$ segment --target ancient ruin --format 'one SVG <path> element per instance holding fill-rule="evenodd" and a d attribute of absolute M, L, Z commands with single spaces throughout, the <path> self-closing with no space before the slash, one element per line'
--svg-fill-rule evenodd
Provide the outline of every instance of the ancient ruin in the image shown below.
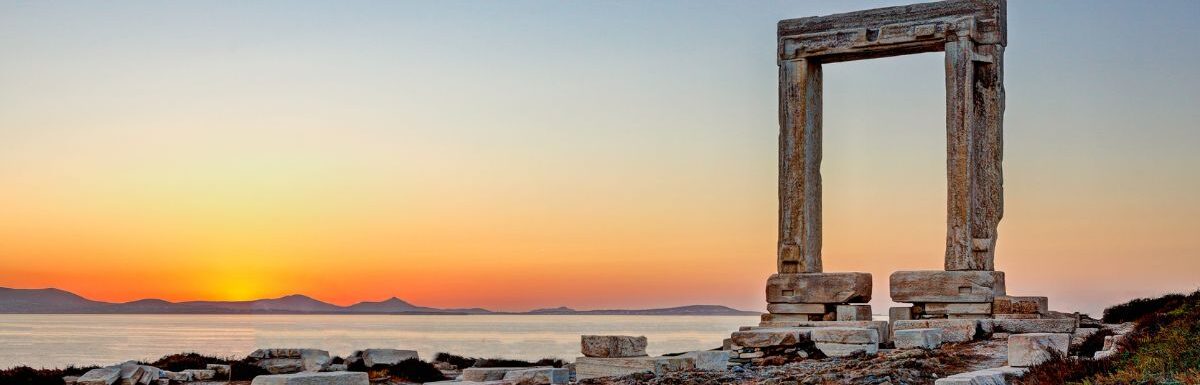
<path fill-rule="evenodd" d="M 880 343 L 891 345 L 894 331 L 902 329 L 900 345 L 931 347 L 944 342 L 963 342 L 991 333 L 1073 333 L 1076 319 L 1048 319 L 1047 297 L 1008 297 L 1003 272 L 995 271 L 994 259 L 997 242 L 997 227 L 1003 214 L 1002 144 L 1004 101 L 1003 66 L 1006 41 L 1006 5 L 1004 0 L 951 0 L 779 21 L 778 28 L 779 106 L 779 231 L 776 272 L 766 283 L 768 310 L 757 327 L 746 327 L 728 342 L 736 360 L 780 351 L 781 346 L 799 352 L 802 342 L 814 342 L 825 355 L 844 355 L 856 352 L 872 353 Z M 824 272 L 821 252 L 822 66 L 833 63 L 939 51 L 945 54 L 947 166 L 947 224 L 944 271 L 897 271 L 889 277 L 891 299 L 912 306 L 889 309 L 889 321 L 873 321 L 871 307 L 872 275 L 859 272 Z M 832 341 L 818 328 L 838 328 L 837 335 L 862 334 L 854 340 Z"/>

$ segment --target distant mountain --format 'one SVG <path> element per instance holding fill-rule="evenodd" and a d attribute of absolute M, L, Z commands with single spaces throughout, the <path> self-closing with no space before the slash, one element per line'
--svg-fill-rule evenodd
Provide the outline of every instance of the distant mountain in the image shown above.
<path fill-rule="evenodd" d="M 541 315 L 756 315 L 760 313 L 742 311 L 718 305 L 699 305 L 660 309 L 630 310 L 596 310 L 580 311 L 565 307 L 542 309 L 519 313 L 499 313 L 480 308 L 446 309 L 418 306 L 394 297 L 378 302 L 366 301 L 344 307 L 324 302 L 302 295 L 291 295 L 278 298 L 247 301 L 201 301 L 171 302 L 159 299 L 146 299 L 122 303 L 113 303 L 90 300 L 69 292 L 57 289 L 22 289 L 0 288 L 0 313 L 101 313 L 146 314 L 518 314 Z"/>

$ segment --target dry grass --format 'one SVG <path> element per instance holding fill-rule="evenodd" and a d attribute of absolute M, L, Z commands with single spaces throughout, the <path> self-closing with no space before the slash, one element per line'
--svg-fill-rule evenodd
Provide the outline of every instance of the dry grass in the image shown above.
<path fill-rule="evenodd" d="M 1200 384 L 1200 290 L 1189 295 L 1172 295 L 1157 299 L 1140 299 L 1105 310 L 1105 319 L 1121 321 L 1137 316 L 1137 328 L 1123 340 L 1121 353 L 1103 360 L 1057 358 L 1032 368 L 1030 373 L 1015 383 L 1026 385 L 1054 385 L 1069 384 L 1092 385 L 1160 384 L 1164 385 Z M 1163 306 L 1157 309 L 1149 308 L 1155 304 Z"/>

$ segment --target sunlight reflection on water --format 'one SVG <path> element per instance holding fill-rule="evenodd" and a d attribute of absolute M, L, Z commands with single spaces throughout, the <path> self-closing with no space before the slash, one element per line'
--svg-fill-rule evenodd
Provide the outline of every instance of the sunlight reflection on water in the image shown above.
<path fill-rule="evenodd" d="M 648 354 L 657 354 L 714 348 L 740 326 L 757 324 L 758 316 L 671 316 L 441 315 L 402 316 L 394 315 L 46 315 L 2 314 L 0 318 L 0 368 L 22 365 L 37 367 L 62 367 L 68 365 L 109 364 L 131 359 L 152 360 L 167 354 L 193 351 L 209 355 L 241 357 L 260 347 L 309 347 L 327 350 L 334 355 L 345 355 L 354 350 L 368 348 L 416 349 L 424 360 L 439 352 L 448 352 L 467 356 L 536 359 L 550 357 L 572 359 L 579 355 L 579 336 L 583 334 L 645 335 L 649 338 Z"/>

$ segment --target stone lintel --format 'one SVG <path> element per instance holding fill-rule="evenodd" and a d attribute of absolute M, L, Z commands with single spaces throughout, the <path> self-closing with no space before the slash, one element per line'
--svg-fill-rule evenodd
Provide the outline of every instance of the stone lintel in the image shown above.
<path fill-rule="evenodd" d="M 815 328 L 838 327 L 871 328 L 875 329 L 880 337 L 881 341 L 885 343 L 890 341 L 890 329 L 888 321 L 763 321 L 756 327 L 742 327 L 743 331 L 748 330 L 754 330 L 770 328 Z"/>
<path fill-rule="evenodd" d="M 897 271 L 890 276 L 890 291 L 892 300 L 898 302 L 915 303 L 991 303 L 995 297 L 1005 295 L 1004 273 L 997 271 Z"/>
<path fill-rule="evenodd" d="M 965 342 L 973 340 L 979 331 L 980 320 L 962 319 L 927 319 L 925 320 L 900 320 L 893 323 L 892 326 L 896 331 L 902 330 L 936 328 L 942 330 L 943 341 L 948 342 Z"/>
<path fill-rule="evenodd" d="M 863 303 L 871 301 L 872 279 L 870 273 L 843 272 L 845 273 L 820 273 L 774 274 L 769 278 L 766 287 L 767 303 L 813 303 L 830 304 Z"/>

